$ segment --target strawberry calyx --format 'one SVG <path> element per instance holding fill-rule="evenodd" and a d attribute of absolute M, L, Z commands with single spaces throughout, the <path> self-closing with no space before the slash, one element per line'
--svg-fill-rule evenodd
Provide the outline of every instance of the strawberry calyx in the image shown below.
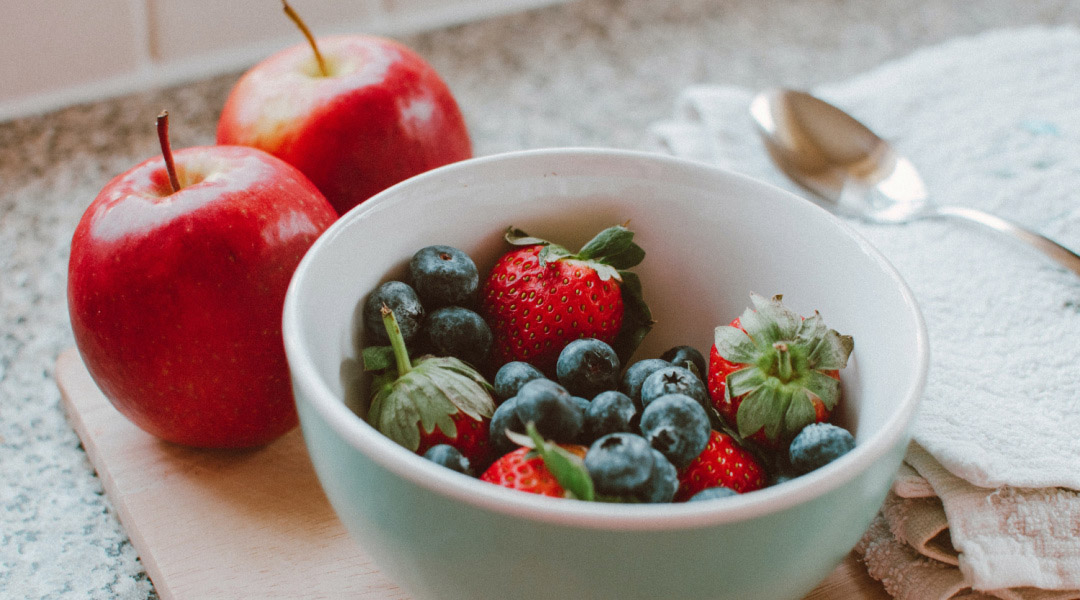
<path fill-rule="evenodd" d="M 650 310 L 644 299 L 640 278 L 629 270 L 641 263 L 645 256 L 645 251 L 633 241 L 634 233 L 624 225 L 616 225 L 603 230 L 583 246 L 575 253 L 562 246 L 543 239 L 531 236 L 522 230 L 512 226 L 504 233 L 504 239 L 513 246 L 542 246 L 537 258 L 541 266 L 557 261 L 564 261 L 582 265 L 595 271 L 601 281 L 614 280 L 618 282 L 623 303 L 623 320 L 612 346 L 623 363 L 627 362 L 654 324 Z"/>
<path fill-rule="evenodd" d="M 490 419 L 496 407 L 491 396 L 493 389 L 480 373 L 463 361 L 452 357 L 423 356 L 414 361 L 409 358 L 405 343 L 392 311 L 384 306 L 382 310 L 382 318 L 390 338 L 396 369 L 388 369 L 376 374 L 371 387 L 374 391 L 367 418 L 368 422 L 385 435 L 406 448 L 415 451 L 420 447 L 422 429 L 425 434 L 431 434 L 437 427 L 448 439 L 457 439 L 458 432 L 453 417 L 461 412 L 475 420 Z"/>
<path fill-rule="evenodd" d="M 508 430 L 505 434 L 520 446 L 531 448 L 529 456 L 538 455 L 546 468 L 570 497 L 578 500 L 591 501 L 596 499 L 593 483 L 584 464 L 583 459 L 555 443 L 545 440 L 539 433 L 534 423 L 530 422 L 526 424 L 527 436 Z"/>
<path fill-rule="evenodd" d="M 725 392 L 726 399 L 742 398 L 736 413 L 736 428 L 743 438 L 762 430 L 768 440 L 786 439 L 793 436 L 805 426 L 815 421 L 817 402 L 830 412 L 839 401 L 841 393 L 839 381 L 828 373 L 844 368 L 853 348 L 853 339 L 826 327 L 819 313 L 805 319 L 782 304 L 780 294 L 768 299 L 751 293 L 752 306 L 739 317 L 741 327 L 721 326 L 715 330 L 715 346 L 719 355 L 729 362 L 746 366 L 727 374 Z"/>

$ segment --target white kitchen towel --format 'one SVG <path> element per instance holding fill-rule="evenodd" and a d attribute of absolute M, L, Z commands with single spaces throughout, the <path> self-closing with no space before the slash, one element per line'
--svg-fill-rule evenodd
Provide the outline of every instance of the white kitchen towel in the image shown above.
<path fill-rule="evenodd" d="M 897 600 L 1078 600 L 1080 592 L 1046 590 L 1029 587 L 1023 587 L 981 591 L 973 589 L 959 568 L 928 558 L 894 536 L 887 518 L 879 514 L 855 548 L 867 568 L 870 575 L 881 582 L 888 593 Z"/>
<path fill-rule="evenodd" d="M 991 489 L 978 487 L 952 474 L 914 442 L 909 448 L 905 459 L 932 487 L 940 499 L 948 525 L 952 545 L 958 553 L 958 562 L 965 581 L 978 591 L 1027 586 L 1050 590 L 1080 590 L 1080 492 L 1056 488 L 1019 488 L 1007 486 Z M 932 514 L 919 510 L 907 516 Z"/>
<path fill-rule="evenodd" d="M 871 575 L 880 580 L 889 592 L 897 599 L 942 600 L 974 596 L 1032 600 L 1076 600 L 1080 595 L 1080 492 L 1057 488 L 1025 489 L 1006 486 L 990 489 L 977 487 L 951 474 L 917 444 L 913 442 L 880 514 L 856 548 Z"/>
<path fill-rule="evenodd" d="M 848 222 L 882 251 L 909 283 L 922 308 L 928 328 L 932 358 L 925 396 L 913 430 L 914 439 L 952 473 L 978 486 L 1061 487 L 1080 489 L 1080 277 L 1000 234 L 954 221 L 937 220 L 890 226 Z M 809 90 L 847 110 L 895 144 L 920 169 L 935 202 L 981 208 L 1025 224 L 1075 249 L 1080 249 L 1080 29 L 1069 27 L 993 31 L 928 48 L 846 81 Z M 749 120 L 747 109 L 753 91 L 735 87 L 702 85 L 683 91 L 672 119 L 652 126 L 646 147 L 743 172 L 807 196 L 772 166 Z"/>

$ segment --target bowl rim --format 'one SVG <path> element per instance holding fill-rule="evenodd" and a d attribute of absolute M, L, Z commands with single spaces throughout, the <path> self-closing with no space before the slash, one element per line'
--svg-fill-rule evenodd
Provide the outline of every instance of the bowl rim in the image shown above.
<path fill-rule="evenodd" d="M 893 265 L 866 239 L 852 227 L 816 204 L 771 184 L 717 166 L 651 152 L 605 148 L 559 147 L 507 152 L 468 159 L 440 167 L 395 184 L 349 211 L 320 236 L 301 260 L 289 284 L 283 311 L 283 338 L 293 384 L 305 391 L 296 395 L 296 403 L 307 401 L 339 438 L 384 469 L 433 493 L 490 511 L 556 525 L 637 531 L 686 529 L 747 520 L 789 508 L 831 492 L 868 470 L 871 465 L 907 437 L 925 386 L 929 362 L 929 345 L 925 322 L 911 289 Z M 818 211 L 852 237 L 897 286 L 904 303 L 916 321 L 916 372 L 901 396 L 899 407 L 877 432 L 840 459 L 813 472 L 779 484 L 717 502 L 646 504 L 619 504 L 572 501 L 529 494 L 493 485 L 441 467 L 393 442 L 351 411 L 320 377 L 314 363 L 301 343 L 303 329 L 297 300 L 302 285 L 319 254 L 350 222 L 394 199 L 402 188 L 424 185 L 427 181 L 494 163 L 532 160 L 559 156 L 642 161 L 726 177 L 805 204 L 805 209 Z"/>

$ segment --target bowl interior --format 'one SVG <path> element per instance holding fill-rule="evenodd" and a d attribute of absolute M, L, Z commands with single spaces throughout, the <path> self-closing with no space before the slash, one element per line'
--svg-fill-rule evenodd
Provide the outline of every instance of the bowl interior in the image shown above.
<path fill-rule="evenodd" d="M 855 432 L 861 452 L 871 452 L 878 434 L 888 429 L 898 437 L 911 418 L 925 371 L 926 351 L 925 333 L 919 311 L 905 284 L 878 252 L 841 222 L 809 202 L 771 186 L 715 168 L 654 155 L 606 150 L 553 150 L 515 153 L 466 161 L 413 178 L 369 200 L 341 218 L 311 249 L 294 276 L 286 304 L 285 335 L 293 376 L 311 380 L 315 403 L 339 403 L 343 400 L 363 416 L 367 393 L 358 360 L 362 330 L 359 308 L 367 293 L 385 280 L 403 278 L 409 257 L 423 245 L 446 244 L 466 250 L 484 273 L 508 247 L 501 236 L 510 225 L 574 249 L 605 227 L 626 222 L 647 254 L 637 271 L 656 324 L 634 358 L 655 357 L 673 345 L 690 344 L 708 356 L 714 328 L 729 322 L 749 305 L 751 291 L 767 296 L 783 294 L 785 303 L 806 316 L 818 310 L 830 327 L 855 338 L 854 352 L 843 377 L 845 399 L 836 417 Z M 340 411 L 336 425 L 364 437 L 381 437 L 359 419 Z"/>

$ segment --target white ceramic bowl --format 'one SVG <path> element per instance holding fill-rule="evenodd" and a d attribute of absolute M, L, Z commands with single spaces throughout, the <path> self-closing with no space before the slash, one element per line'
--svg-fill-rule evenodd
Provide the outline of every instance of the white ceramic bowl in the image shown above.
<path fill-rule="evenodd" d="M 316 242 L 297 269 L 284 304 L 284 336 L 303 433 L 320 481 L 347 529 L 387 575 L 417 599 L 595 599 L 798 598 L 816 586 L 852 548 L 880 506 L 903 455 L 927 370 L 928 350 L 924 324 L 909 289 L 885 259 L 846 225 L 804 199 L 737 174 L 659 155 L 595 149 L 552 149 L 483 157 L 443 167 L 396 185 L 347 213 Z M 843 375 L 844 401 L 837 417 L 856 433 L 857 448 L 834 463 L 787 483 L 719 502 L 654 505 L 622 505 L 553 499 L 500 488 L 436 466 L 394 444 L 362 420 L 366 391 L 358 388 L 359 306 L 366 294 L 384 280 L 402 277 L 410 255 L 427 244 L 448 244 L 469 251 L 483 272 L 506 248 L 500 234 L 510 225 L 575 248 L 602 228 L 627 221 L 647 254 L 638 271 L 657 324 L 635 357 L 656 356 L 668 347 L 688 343 L 707 353 L 715 325 L 726 324 L 749 304 L 749 292 L 784 295 L 785 303 L 806 315 L 818 309 L 832 328 L 855 337 L 854 353 Z"/>

